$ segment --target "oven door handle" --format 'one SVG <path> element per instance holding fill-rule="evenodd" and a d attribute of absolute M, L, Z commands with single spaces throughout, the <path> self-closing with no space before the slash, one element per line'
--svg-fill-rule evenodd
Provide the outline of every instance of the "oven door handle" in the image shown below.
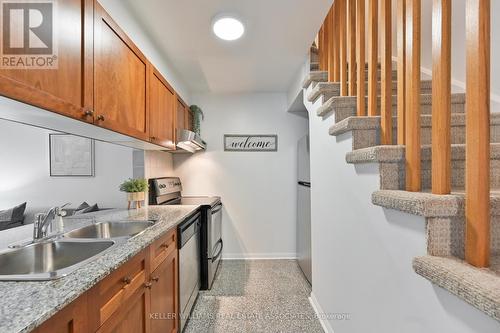
<path fill-rule="evenodd" d="M 210 258 L 209 258 L 212 262 L 212 263 L 218 260 L 219 257 L 221 256 L 223 248 L 223 241 L 222 239 L 218 239 L 220 240 L 216 243 L 216 247 L 219 243 L 220 244 L 220 248 L 216 255 L 214 257 Z"/>

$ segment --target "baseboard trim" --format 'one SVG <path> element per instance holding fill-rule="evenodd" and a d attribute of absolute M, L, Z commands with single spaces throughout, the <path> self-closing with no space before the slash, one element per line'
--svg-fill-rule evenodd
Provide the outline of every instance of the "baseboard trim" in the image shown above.
<path fill-rule="evenodd" d="M 322 314 L 326 313 L 323 311 L 316 298 L 313 292 L 311 292 L 311 294 L 309 298 L 309 301 L 314 310 L 321 325 L 325 333 L 334 333 L 334 331 L 330 324 L 328 320 L 324 319 L 324 315 L 323 317 Z"/>
<path fill-rule="evenodd" d="M 297 259 L 297 253 L 251 253 L 241 254 L 229 253 L 227 254 L 223 254 L 222 257 L 223 260 L 293 260 Z"/>

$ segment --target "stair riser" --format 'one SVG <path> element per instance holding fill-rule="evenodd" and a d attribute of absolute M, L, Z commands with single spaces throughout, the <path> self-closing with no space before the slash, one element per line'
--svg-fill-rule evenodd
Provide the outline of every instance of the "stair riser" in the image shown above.
<path fill-rule="evenodd" d="M 435 256 L 455 256 L 464 260 L 465 252 L 465 218 L 461 216 L 462 217 L 453 217 L 431 218 L 426 218 L 427 246 L 428 254 Z M 500 254 L 500 216 L 491 216 L 490 223 L 491 237 L 490 242 L 492 255 L 496 255 Z"/>
<path fill-rule="evenodd" d="M 352 130 L 352 146 L 353 150 L 366 148 L 381 145 L 380 138 L 380 129 L 365 129 L 361 130 Z M 451 126 L 451 144 L 466 144 L 465 135 L 465 124 Z M 432 142 L 432 129 L 429 125 L 421 128 L 421 145 L 430 145 Z M 492 124 L 490 127 L 490 141 L 494 143 L 500 143 L 500 124 Z M 397 127 L 393 126 L 393 144 L 397 144 Z"/>
<path fill-rule="evenodd" d="M 341 106 L 336 106 L 332 109 L 335 115 L 335 124 L 349 117 L 357 116 L 357 103 L 347 103 Z M 465 103 L 453 103 L 452 106 L 452 113 L 465 113 Z M 432 114 L 432 104 L 426 102 L 421 104 L 421 114 L 425 115 L 428 114 Z M 397 116 L 397 104 L 393 104 L 392 109 L 393 116 Z M 379 106 L 379 113 L 380 111 L 380 104 Z"/>
<path fill-rule="evenodd" d="M 404 163 L 392 163 L 382 162 L 380 165 L 380 189 L 385 190 L 405 190 L 405 176 L 406 172 Z M 465 160 L 452 160 L 451 171 L 451 187 L 457 189 L 463 189 L 465 186 Z M 422 173 L 421 178 L 423 191 L 432 189 L 431 160 L 424 160 L 422 163 Z M 500 160 L 494 160 L 496 159 L 490 161 L 490 185 L 493 187 L 500 187 Z"/>

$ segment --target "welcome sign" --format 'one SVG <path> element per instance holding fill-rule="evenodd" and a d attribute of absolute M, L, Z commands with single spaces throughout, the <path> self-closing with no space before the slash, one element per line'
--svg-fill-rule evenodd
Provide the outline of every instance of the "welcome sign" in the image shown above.
<path fill-rule="evenodd" d="M 278 149 L 278 135 L 224 135 L 224 151 L 249 152 L 276 152 Z"/>

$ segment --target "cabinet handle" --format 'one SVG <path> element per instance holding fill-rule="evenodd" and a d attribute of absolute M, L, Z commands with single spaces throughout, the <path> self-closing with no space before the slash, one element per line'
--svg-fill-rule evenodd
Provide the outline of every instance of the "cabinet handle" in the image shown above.
<path fill-rule="evenodd" d="M 94 111 L 92 110 L 85 110 L 84 112 L 84 116 L 87 117 L 89 117 L 94 115 Z"/>
<path fill-rule="evenodd" d="M 169 244 L 162 244 L 161 246 L 166 249 L 169 249 L 167 248 L 171 245 Z"/>
<path fill-rule="evenodd" d="M 150 137 L 151 142 L 152 141 L 155 141 L 156 139 L 156 137 Z"/>
<path fill-rule="evenodd" d="M 122 282 L 126 284 L 127 285 L 129 285 L 130 284 L 132 279 L 129 277 L 124 277 L 122 280 Z"/>
<path fill-rule="evenodd" d="M 105 119 L 106 118 L 102 115 L 99 115 L 97 118 L 98 121 L 104 121 Z"/>
<path fill-rule="evenodd" d="M 152 283 L 150 282 L 146 282 L 144 285 L 145 288 L 151 289 L 152 285 Z"/>
<path fill-rule="evenodd" d="M 158 282 L 160 278 L 158 277 L 152 277 L 152 279 L 151 280 L 155 282 Z"/>

